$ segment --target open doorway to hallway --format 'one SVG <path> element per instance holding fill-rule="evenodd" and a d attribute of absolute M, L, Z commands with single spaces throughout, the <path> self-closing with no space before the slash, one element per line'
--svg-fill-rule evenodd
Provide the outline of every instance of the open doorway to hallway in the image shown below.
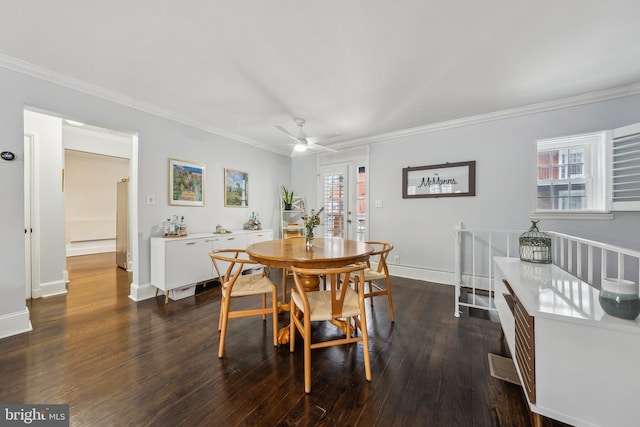
<path fill-rule="evenodd" d="M 68 274 L 67 269 L 67 255 L 74 256 L 95 253 L 114 253 L 114 261 L 112 265 L 116 269 L 115 253 L 116 186 L 123 178 L 128 179 L 134 189 L 137 182 L 137 169 L 135 159 L 137 151 L 137 135 L 71 121 L 48 113 L 26 109 L 24 114 L 25 122 L 25 155 L 33 160 L 25 164 L 25 248 L 26 270 L 36 274 L 26 275 L 32 279 L 26 284 L 28 296 L 35 298 L 67 293 Z M 130 256 L 127 271 L 136 270 L 137 234 L 130 228 L 137 223 L 137 191 L 130 191 L 127 216 L 130 227 L 128 242 Z M 104 189 L 109 187 L 113 190 L 105 193 Z"/>

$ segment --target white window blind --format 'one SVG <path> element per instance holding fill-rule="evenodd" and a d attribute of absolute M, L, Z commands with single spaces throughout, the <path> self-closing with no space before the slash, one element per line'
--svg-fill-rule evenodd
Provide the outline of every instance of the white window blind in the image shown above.
<path fill-rule="evenodd" d="M 611 183 L 612 205 L 612 210 L 619 211 L 640 211 L 640 124 L 636 124 L 614 130 L 612 138 L 612 165 L 611 172 L 612 176 Z"/>

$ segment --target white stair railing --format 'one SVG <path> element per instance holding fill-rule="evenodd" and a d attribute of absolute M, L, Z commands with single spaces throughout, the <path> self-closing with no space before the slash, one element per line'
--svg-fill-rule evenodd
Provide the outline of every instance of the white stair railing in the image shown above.
<path fill-rule="evenodd" d="M 459 317 L 461 313 L 460 307 L 469 307 L 495 312 L 493 276 L 493 256 L 519 256 L 518 240 L 521 230 L 475 229 L 463 229 L 460 222 L 453 230 L 455 239 L 454 250 L 454 273 L 455 299 L 454 316 Z"/>
<path fill-rule="evenodd" d="M 461 306 L 490 311 L 496 311 L 494 302 L 493 267 L 493 256 L 519 257 L 519 247 L 518 238 L 523 231 L 480 229 L 463 229 L 459 222 L 453 230 L 455 240 L 454 249 L 454 275 L 455 299 L 454 316 L 459 317 L 461 313 Z M 630 280 L 640 284 L 640 252 L 586 239 L 555 232 L 546 232 L 552 239 L 552 260 L 554 264 L 598 289 L 600 288 L 602 278 L 606 277 Z"/>

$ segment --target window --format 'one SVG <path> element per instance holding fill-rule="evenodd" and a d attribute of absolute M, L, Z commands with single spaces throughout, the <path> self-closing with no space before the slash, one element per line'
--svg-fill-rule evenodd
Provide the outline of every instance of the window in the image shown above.
<path fill-rule="evenodd" d="M 329 171 L 323 174 L 323 195 L 325 212 L 324 213 L 324 228 L 323 237 L 336 237 L 345 238 L 345 205 L 346 201 L 345 182 L 345 172 L 341 171 Z"/>
<path fill-rule="evenodd" d="M 607 212 L 606 149 L 607 132 L 595 133 L 541 140 L 537 141 L 537 177 L 536 208 L 538 212 L 552 211 L 561 212 Z"/>

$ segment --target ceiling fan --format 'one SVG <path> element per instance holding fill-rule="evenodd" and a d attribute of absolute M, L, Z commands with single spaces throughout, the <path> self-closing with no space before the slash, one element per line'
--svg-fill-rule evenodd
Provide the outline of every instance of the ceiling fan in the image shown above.
<path fill-rule="evenodd" d="M 306 120 L 301 118 L 294 118 L 295 123 L 299 128 L 298 134 L 294 135 L 284 128 L 280 126 L 274 126 L 288 135 L 291 139 L 295 141 L 294 148 L 294 152 L 303 152 L 308 149 L 325 151 L 330 152 L 337 152 L 337 150 L 317 144 L 317 142 L 323 141 L 330 138 L 336 137 L 342 135 L 339 133 L 334 134 L 324 137 L 309 137 L 304 133 L 302 129 L 306 122 Z"/>

